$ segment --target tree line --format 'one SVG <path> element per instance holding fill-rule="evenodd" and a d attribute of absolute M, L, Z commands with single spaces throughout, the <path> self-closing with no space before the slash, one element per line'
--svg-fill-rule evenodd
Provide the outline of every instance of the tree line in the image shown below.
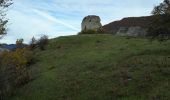
<path fill-rule="evenodd" d="M 170 35 L 170 0 L 165 0 L 157 6 L 155 6 L 152 12 L 152 15 L 155 17 L 153 17 L 151 25 L 148 30 L 149 35 L 153 37 L 154 38 L 159 38 L 160 40 L 164 40 L 169 39 Z"/>

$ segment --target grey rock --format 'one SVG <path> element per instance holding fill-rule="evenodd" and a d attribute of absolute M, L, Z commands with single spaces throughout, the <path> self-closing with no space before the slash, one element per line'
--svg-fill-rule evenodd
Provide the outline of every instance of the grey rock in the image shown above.
<path fill-rule="evenodd" d="M 128 27 L 120 27 L 116 34 L 117 35 L 122 36 L 126 36 L 127 35 Z"/>
<path fill-rule="evenodd" d="M 120 27 L 116 34 L 116 35 L 123 36 L 131 36 L 135 37 L 142 36 L 146 36 L 147 32 L 148 31 L 144 28 L 139 27 L 141 26 L 134 26 L 130 27 Z"/>

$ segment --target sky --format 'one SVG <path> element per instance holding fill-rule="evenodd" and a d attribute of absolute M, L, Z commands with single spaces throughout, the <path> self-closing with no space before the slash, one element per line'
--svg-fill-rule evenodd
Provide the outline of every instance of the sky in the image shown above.
<path fill-rule="evenodd" d="M 18 39 L 23 38 L 25 43 L 29 43 L 32 37 L 38 38 L 42 36 L 42 35 L 46 35 L 50 37 L 48 38 L 53 38 L 61 36 L 74 35 L 81 31 L 81 23 L 83 18 L 88 15 L 96 15 L 100 16 L 102 25 L 104 25 L 116 20 L 119 20 L 125 17 L 131 17 L 146 16 L 151 15 L 151 12 L 154 6 L 158 5 L 159 3 L 163 1 L 164 0 L 13 0 L 14 4 L 8 9 L 7 16 L 5 16 L 9 19 L 8 28 L 8 34 L 6 35 L 1 39 L 0 38 L 0 43 L 14 43 Z"/>

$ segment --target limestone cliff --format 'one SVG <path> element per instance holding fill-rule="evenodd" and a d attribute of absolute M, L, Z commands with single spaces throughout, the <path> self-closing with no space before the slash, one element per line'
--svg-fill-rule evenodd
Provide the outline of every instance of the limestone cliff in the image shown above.
<path fill-rule="evenodd" d="M 115 21 L 103 26 L 104 27 L 102 27 L 105 32 L 108 33 L 116 35 L 125 36 L 146 36 L 147 34 L 147 28 L 150 26 L 151 22 L 152 18 L 153 20 L 153 16 L 146 16 L 144 17 L 135 17 L 123 18 L 123 19 L 119 21 Z"/>

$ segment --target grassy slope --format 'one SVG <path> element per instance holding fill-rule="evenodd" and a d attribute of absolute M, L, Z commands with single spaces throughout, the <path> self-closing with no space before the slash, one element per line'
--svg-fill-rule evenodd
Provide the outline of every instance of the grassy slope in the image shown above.
<path fill-rule="evenodd" d="M 129 39 L 124 37 L 116 37 L 109 35 L 88 35 L 84 36 L 83 35 L 77 36 L 62 37 L 55 39 L 51 40 L 48 46 L 46 51 L 42 51 L 35 54 L 36 60 L 37 58 L 37 63 L 31 66 L 31 74 L 34 79 L 29 83 L 17 90 L 13 97 L 11 97 L 11 100 L 152 100 L 150 99 L 159 100 L 166 100 L 170 99 L 170 88 L 169 84 L 170 80 L 170 42 L 165 42 L 161 44 L 156 41 L 150 42 L 146 39 L 139 39 L 133 38 Z"/>

